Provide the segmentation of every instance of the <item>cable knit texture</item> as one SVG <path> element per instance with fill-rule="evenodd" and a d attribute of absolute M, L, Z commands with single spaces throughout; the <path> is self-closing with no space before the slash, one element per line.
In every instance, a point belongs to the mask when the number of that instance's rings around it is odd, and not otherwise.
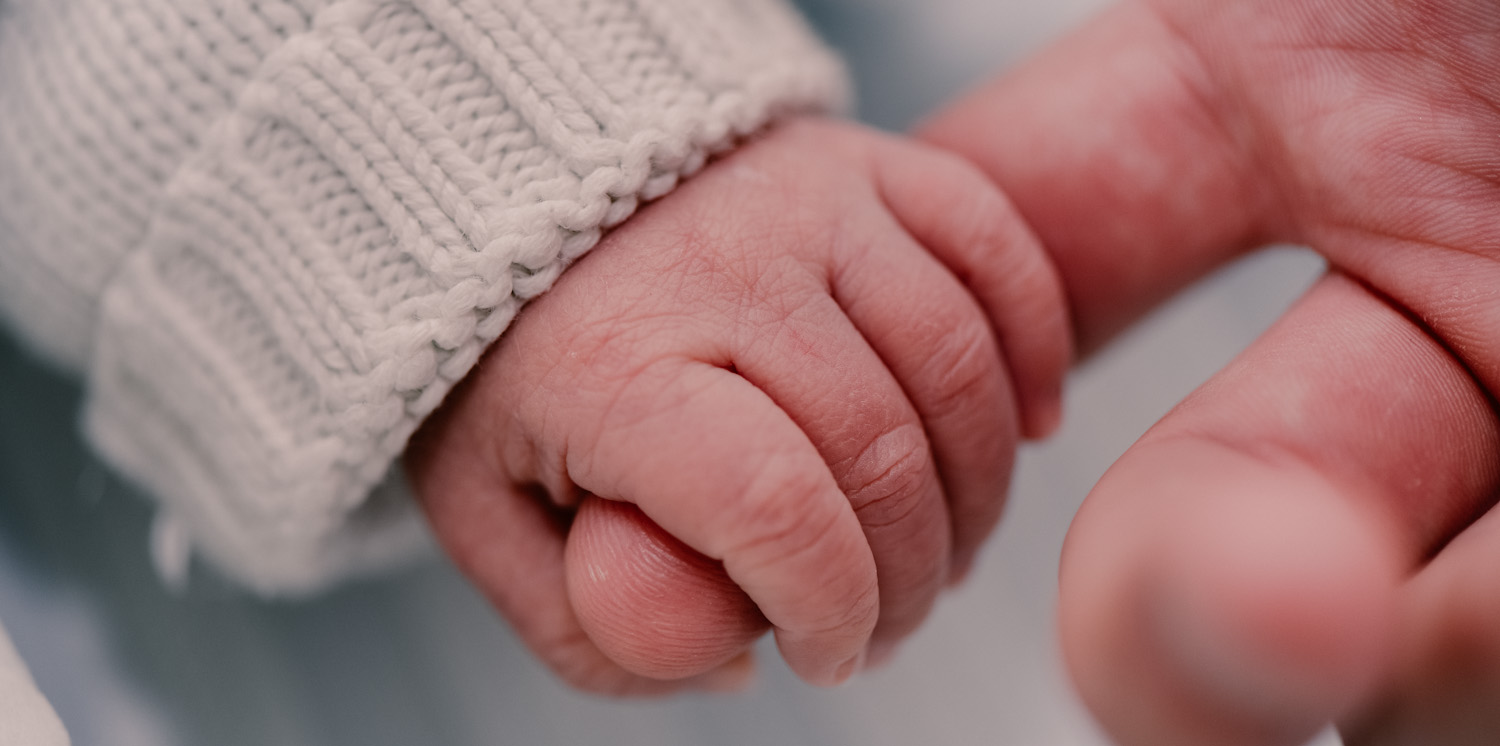
<path fill-rule="evenodd" d="M 239 579 L 265 592 L 298 592 L 405 554 L 423 540 L 411 507 L 394 486 L 375 491 L 413 431 L 516 315 L 607 230 L 702 166 L 706 158 L 781 115 L 840 106 L 844 88 L 840 69 L 780 0 L 14 0 L 0 2 L 0 244 L 0 306 L 35 347 L 57 362 L 88 372 L 87 431 L 104 456 L 164 501 L 156 548 L 163 566 L 181 568 L 191 543 Z"/>

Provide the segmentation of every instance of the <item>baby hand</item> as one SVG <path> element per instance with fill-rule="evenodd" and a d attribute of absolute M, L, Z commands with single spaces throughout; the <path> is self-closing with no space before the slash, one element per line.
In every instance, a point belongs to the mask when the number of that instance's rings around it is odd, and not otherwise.
<path fill-rule="evenodd" d="M 769 625 L 789 666 L 812 684 L 837 684 L 915 629 L 943 586 L 961 576 L 999 517 L 1018 436 L 1041 436 L 1058 421 L 1061 378 L 1071 353 L 1059 281 L 1039 245 L 990 181 L 952 156 L 838 123 L 806 121 L 783 126 L 726 158 L 616 230 L 529 308 L 416 437 L 406 459 L 413 482 L 441 542 L 538 655 L 575 687 L 614 694 L 653 693 L 687 686 L 734 687 L 749 673 L 748 647 Z"/>

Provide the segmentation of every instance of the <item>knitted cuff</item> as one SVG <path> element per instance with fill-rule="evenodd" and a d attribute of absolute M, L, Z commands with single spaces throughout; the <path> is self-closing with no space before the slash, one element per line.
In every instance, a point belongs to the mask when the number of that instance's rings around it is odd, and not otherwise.
<path fill-rule="evenodd" d="M 61 721 L 46 699 L 37 689 L 31 676 L 3 628 L 0 628 L 0 711 L 5 714 L 0 720 L 0 744 L 23 746 L 68 746 L 68 735 Z"/>
<path fill-rule="evenodd" d="M 93 363 L 85 427 L 104 455 L 162 499 L 167 517 L 158 536 L 159 559 L 182 566 L 188 539 L 232 576 L 263 592 L 297 592 L 401 555 L 422 540 L 407 499 L 368 498 L 414 431 L 528 300 L 542 292 L 606 230 L 701 167 L 707 157 L 780 116 L 840 106 L 844 89 L 840 67 L 778 0 L 354 0 L 335 3 L 265 60 L 235 107 L 170 182 L 148 235 L 106 289 Z"/>

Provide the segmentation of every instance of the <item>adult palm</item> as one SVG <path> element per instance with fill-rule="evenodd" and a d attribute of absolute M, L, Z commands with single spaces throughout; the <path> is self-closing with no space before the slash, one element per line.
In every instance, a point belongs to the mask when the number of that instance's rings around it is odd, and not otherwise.
<path fill-rule="evenodd" d="M 1129 744 L 1295 744 L 1329 719 L 1341 719 L 1350 744 L 1475 744 L 1493 742 L 1500 716 L 1500 516 L 1489 510 L 1500 487 L 1500 419 L 1500 112 L 1500 4 L 1487 0 L 1158 0 L 1122 4 L 1026 66 L 937 116 L 923 135 L 970 156 L 1008 191 L 1056 258 L 1067 285 L 1080 341 L 1088 349 L 1189 280 L 1241 253 L 1275 241 L 1308 244 L 1329 259 L 1330 271 L 1270 332 L 1144 436 L 1098 484 L 1070 531 L 1061 576 L 1061 629 L 1070 667 L 1086 700 L 1114 736 Z"/>

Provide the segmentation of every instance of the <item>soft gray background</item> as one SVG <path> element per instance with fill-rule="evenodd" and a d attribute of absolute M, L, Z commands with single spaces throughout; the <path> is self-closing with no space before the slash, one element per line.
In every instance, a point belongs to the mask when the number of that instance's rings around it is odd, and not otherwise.
<path fill-rule="evenodd" d="M 1023 452 L 1008 520 L 966 588 L 949 597 L 891 667 L 834 692 L 813 690 L 793 680 L 767 646 L 763 651 L 765 677 L 753 694 L 735 698 L 692 697 L 663 703 L 612 703 L 568 693 L 539 668 L 465 582 L 439 561 L 299 604 L 256 602 L 199 574 L 185 595 L 163 591 L 146 558 L 149 506 L 87 455 L 73 432 L 79 391 L 28 362 L 13 344 L 0 336 L 0 617 L 79 746 L 475 744 L 665 746 L 758 744 L 817 745 L 1102 744 L 1102 740 L 1067 689 L 1051 628 L 1057 554 L 1070 516 L 1099 474 L 1152 421 L 1237 352 L 1307 285 L 1321 265 L 1304 254 L 1281 252 L 1255 258 L 1209 281 L 1147 322 L 1080 371 L 1072 382 L 1066 427 L 1052 443 Z M 803 3 L 833 42 L 846 50 L 859 80 L 863 118 L 897 130 L 999 65 L 1014 61 L 1102 5 L 1098 0 L 809 0 Z"/>

